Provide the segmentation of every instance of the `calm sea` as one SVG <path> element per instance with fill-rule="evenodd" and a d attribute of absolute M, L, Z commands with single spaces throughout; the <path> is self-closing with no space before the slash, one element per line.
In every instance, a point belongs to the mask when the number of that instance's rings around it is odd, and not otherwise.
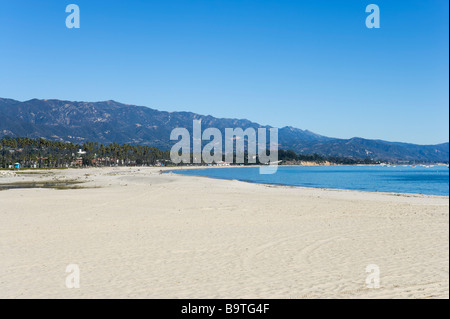
<path fill-rule="evenodd" d="M 331 166 L 309 167 L 292 167 L 280 166 L 276 174 L 268 175 L 260 175 L 258 167 L 213 168 L 172 171 L 178 174 L 204 176 L 224 179 L 245 181 L 258 183 L 310 187 L 343 189 L 385 192 L 408 193 L 449 196 L 449 169 L 445 166 L 434 166 L 430 167 L 418 166 L 385 166 Z"/>

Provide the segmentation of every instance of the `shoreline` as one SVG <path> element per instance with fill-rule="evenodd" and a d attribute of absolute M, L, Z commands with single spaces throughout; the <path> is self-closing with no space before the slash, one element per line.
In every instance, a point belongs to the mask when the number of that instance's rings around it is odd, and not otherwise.
<path fill-rule="evenodd" d="M 27 177 L 27 175 L 33 175 L 48 174 L 54 172 L 63 172 L 66 170 L 72 170 L 76 171 L 81 170 L 105 170 L 109 169 L 118 170 L 143 170 L 147 169 L 158 170 L 164 174 L 172 174 L 184 176 L 191 176 L 216 180 L 227 181 L 234 181 L 258 185 L 262 185 L 267 187 L 290 188 L 308 190 L 313 190 L 335 192 L 352 192 L 369 195 L 378 194 L 387 196 L 391 196 L 413 198 L 426 198 L 449 199 L 450 195 L 437 195 L 414 193 L 388 192 L 347 189 L 343 188 L 312 187 L 270 183 L 263 183 L 246 180 L 232 179 L 199 175 L 188 175 L 173 173 L 173 171 L 177 171 L 201 169 L 217 169 L 255 167 L 256 168 L 263 167 L 262 165 L 242 166 L 184 166 L 173 168 L 175 167 L 147 167 L 133 166 L 129 167 L 125 166 L 119 167 L 98 167 L 78 168 L 52 169 L 35 169 L 24 171 L 11 171 L 11 173 L 19 173 L 18 176 Z M 377 166 L 379 165 L 336 165 L 339 166 Z M 290 165 L 287 167 L 313 167 L 315 166 Z M 0 175 L 0 187 L 2 183 L 2 177 L 6 178 L 8 177 Z"/>
<path fill-rule="evenodd" d="M 237 181 L 246 183 L 255 184 L 265 185 L 271 187 L 285 187 L 292 188 L 311 189 L 333 191 L 347 191 L 354 192 L 383 194 L 395 196 L 414 197 L 430 197 L 443 198 L 450 199 L 449 195 L 438 195 L 415 193 L 388 192 L 380 191 L 356 190 L 352 189 L 338 188 L 316 187 L 312 186 L 311 187 L 305 186 L 290 185 L 278 183 L 262 183 L 254 181 L 249 180 L 237 179 L 232 179 L 209 176 L 199 175 L 190 175 L 178 174 L 185 176 L 194 176 L 204 178 L 209 178 L 213 179 L 224 180 Z M 217 169 L 249 167 L 249 166 L 218 166 L 214 167 L 202 166 L 192 167 L 180 169 L 176 169 L 164 170 L 164 174 L 168 174 L 174 171 L 192 170 L 195 169 Z M 377 165 L 335 165 L 338 166 L 379 166 Z M 292 165 L 291 167 L 313 167 L 315 166 Z M 251 166 L 258 168 L 263 166 Z"/>

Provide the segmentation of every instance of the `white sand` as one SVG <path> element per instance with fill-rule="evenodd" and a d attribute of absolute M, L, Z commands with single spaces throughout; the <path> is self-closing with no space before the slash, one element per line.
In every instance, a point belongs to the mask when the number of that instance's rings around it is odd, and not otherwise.
<path fill-rule="evenodd" d="M 159 168 L 104 168 L 54 171 L 47 176 L 29 175 L 0 177 L 0 183 L 29 180 L 49 180 L 55 178 L 76 178 L 89 181 L 85 186 L 101 186 L 101 188 L 65 190 L 41 189 L 21 189 L 0 191 L 0 298 L 318 298 L 449 298 L 449 197 L 390 194 L 283 187 L 178 175 L 159 174 Z M 81 272 L 81 286 L 78 290 L 65 288 L 67 264 L 78 264 Z M 366 287 L 366 267 L 369 263 L 379 265 L 381 287 L 373 290 Z"/>

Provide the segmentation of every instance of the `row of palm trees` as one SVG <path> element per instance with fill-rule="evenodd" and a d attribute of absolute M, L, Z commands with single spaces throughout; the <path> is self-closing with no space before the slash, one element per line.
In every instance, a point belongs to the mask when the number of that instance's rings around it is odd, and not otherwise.
<path fill-rule="evenodd" d="M 0 167 L 6 168 L 10 167 L 16 163 L 20 163 L 22 167 L 67 167 L 76 165 L 91 166 L 134 165 L 156 165 L 167 162 L 170 158 L 170 152 L 147 146 L 112 143 L 108 145 L 104 145 L 96 142 L 86 142 L 82 145 L 69 142 L 53 141 L 41 138 L 35 139 L 17 137 L 19 138 L 2 138 L 0 146 Z"/>

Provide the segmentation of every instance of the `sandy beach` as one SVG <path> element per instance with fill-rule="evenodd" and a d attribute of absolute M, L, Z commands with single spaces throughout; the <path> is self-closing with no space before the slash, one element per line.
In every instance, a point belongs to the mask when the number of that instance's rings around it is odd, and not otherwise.
<path fill-rule="evenodd" d="M 160 168 L 135 168 L 52 169 L 43 173 L 0 174 L 0 184 L 35 181 L 75 180 L 84 182 L 75 189 L 9 189 L 0 191 L 0 298 L 350 298 L 449 298 L 449 197 L 315 189 L 266 185 L 160 173 Z M 66 266 L 74 263 L 80 268 L 80 288 L 66 288 Z M 376 264 L 380 271 L 380 288 L 367 288 L 366 283 L 366 266 Z"/>

